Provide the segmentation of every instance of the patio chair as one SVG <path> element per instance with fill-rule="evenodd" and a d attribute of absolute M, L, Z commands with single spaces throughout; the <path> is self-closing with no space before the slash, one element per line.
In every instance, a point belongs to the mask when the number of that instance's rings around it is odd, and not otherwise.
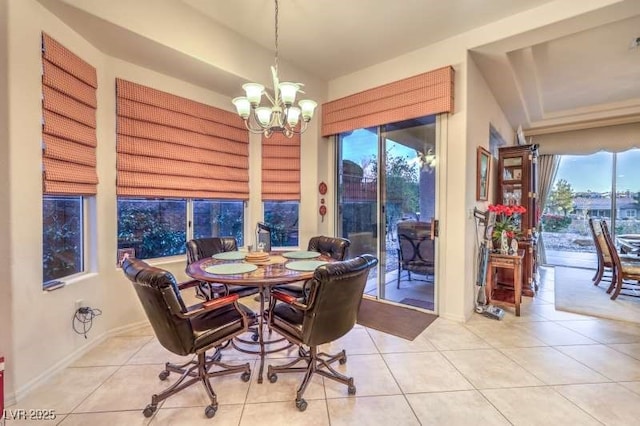
<path fill-rule="evenodd" d="M 594 221 L 594 218 L 589 218 L 588 222 L 595 245 L 597 258 L 597 268 L 594 277 L 592 278 L 593 284 L 597 286 L 603 278 L 605 272 L 613 273 L 613 265 L 605 239 L 602 233 L 602 228 L 599 221 Z M 607 281 L 612 278 L 609 275 Z M 609 270 L 605 270 L 606 267 Z"/>
<path fill-rule="evenodd" d="M 604 237 L 614 266 L 613 271 L 612 281 L 606 293 L 614 292 L 611 296 L 611 300 L 615 300 L 619 296 L 624 289 L 631 293 L 622 293 L 631 296 L 640 296 L 640 262 L 622 261 L 621 257 L 618 253 L 610 234 L 606 222 L 601 221 L 602 233 Z"/>
<path fill-rule="evenodd" d="M 435 270 L 435 258 L 434 260 L 435 249 L 431 223 L 427 222 L 409 221 L 403 221 L 397 223 L 398 249 L 398 262 L 397 287 L 399 290 L 402 271 L 406 271 L 408 275 L 408 280 L 412 280 L 411 272 L 419 275 L 432 276 L 429 281 L 433 281 Z"/>

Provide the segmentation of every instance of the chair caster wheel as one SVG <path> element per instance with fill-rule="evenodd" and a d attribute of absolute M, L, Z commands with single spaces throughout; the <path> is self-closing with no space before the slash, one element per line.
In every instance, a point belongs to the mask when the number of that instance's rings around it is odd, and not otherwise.
<path fill-rule="evenodd" d="M 254 333 L 251 337 L 251 338 L 254 342 L 258 342 L 259 338 L 259 337 L 258 333 Z"/>
<path fill-rule="evenodd" d="M 355 395 L 356 393 L 356 389 L 355 385 L 352 385 L 348 386 L 348 394 L 351 395 Z"/>
<path fill-rule="evenodd" d="M 158 374 L 159 379 L 162 381 L 166 380 L 170 374 L 171 373 L 167 370 L 165 370 Z"/>
<path fill-rule="evenodd" d="M 276 383 L 278 379 L 278 378 L 277 374 L 273 373 L 272 374 L 268 374 L 268 379 L 270 382 L 271 383 Z"/>
<path fill-rule="evenodd" d="M 143 411 L 143 415 L 147 418 L 151 417 L 153 415 L 157 408 L 158 407 L 151 404 L 150 404 L 146 406 Z"/>
<path fill-rule="evenodd" d="M 347 356 L 345 354 L 344 357 L 340 358 L 339 360 L 339 364 L 342 365 L 346 364 L 347 360 Z"/>
<path fill-rule="evenodd" d="M 215 416 L 218 407 L 216 403 L 215 405 L 208 405 L 205 409 L 205 415 L 207 418 L 211 418 Z"/>
<path fill-rule="evenodd" d="M 250 372 L 243 372 L 241 376 L 241 380 L 244 382 L 248 382 L 249 381 L 251 376 Z"/>
<path fill-rule="evenodd" d="M 305 411 L 307 407 L 307 402 L 303 399 L 299 399 L 301 400 L 296 400 L 296 407 L 300 412 Z"/>

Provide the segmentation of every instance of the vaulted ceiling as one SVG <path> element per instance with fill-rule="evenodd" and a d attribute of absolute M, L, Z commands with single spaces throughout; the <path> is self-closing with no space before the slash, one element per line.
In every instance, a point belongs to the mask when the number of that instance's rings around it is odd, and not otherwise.
<path fill-rule="evenodd" d="M 615 120 L 622 122 L 640 121 L 640 48 L 632 48 L 632 41 L 640 36 L 640 0 L 593 0 L 594 10 L 579 17 L 562 20 L 485 45 L 469 47 L 470 53 L 513 127 L 520 125 L 532 132 L 547 132 L 560 126 Z M 279 55 L 281 60 L 325 82 L 457 35 L 503 21 L 536 8 L 546 8 L 561 17 L 563 9 L 575 5 L 572 0 L 279 0 Z M 86 0 L 38 0 L 93 43 L 110 54 L 208 87 L 215 76 L 216 90 L 225 95 L 235 95 L 242 80 L 250 77 L 212 68 L 201 58 L 186 57 L 178 58 L 175 51 L 137 34 L 130 33 L 87 11 Z M 194 26 L 210 25 L 235 35 L 244 47 L 243 55 L 274 55 L 274 0 L 155 0 L 152 6 L 187 10 L 193 16 Z M 219 39 L 197 41 L 220 49 Z M 137 19 L 153 19 L 146 16 Z"/>

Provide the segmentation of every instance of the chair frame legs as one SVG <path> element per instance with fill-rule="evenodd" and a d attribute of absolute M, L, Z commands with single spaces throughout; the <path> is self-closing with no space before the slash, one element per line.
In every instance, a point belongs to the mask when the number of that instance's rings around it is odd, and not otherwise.
<path fill-rule="evenodd" d="M 303 395 L 313 376 L 315 373 L 348 386 L 348 395 L 355 395 L 356 389 L 353 377 L 347 377 L 336 370 L 330 365 L 338 360 L 340 364 L 345 364 L 347 360 L 346 352 L 343 350 L 337 354 L 331 355 L 321 352 L 317 352 L 317 347 L 313 346 L 306 352 L 301 346 L 299 352 L 300 356 L 295 360 L 284 365 L 278 366 L 268 365 L 267 377 L 271 383 L 277 382 L 277 373 L 286 373 L 305 372 L 304 378 L 296 393 L 296 406 L 300 411 L 304 411 L 307 407 L 307 402 L 303 399 Z M 307 365 L 303 367 L 294 367 L 301 361 L 305 361 Z"/>
<path fill-rule="evenodd" d="M 217 350 L 212 356 L 206 356 L 206 352 L 198 352 L 197 359 L 193 359 L 183 364 L 175 364 L 167 362 L 164 370 L 160 372 L 159 376 L 160 380 L 166 380 L 170 373 L 176 373 L 181 375 L 176 382 L 159 394 L 152 395 L 150 404 L 145 407 L 143 414 L 147 417 L 151 417 L 156 410 L 159 403 L 186 388 L 197 382 L 202 382 L 206 392 L 210 399 L 211 404 L 205 408 L 205 415 L 209 418 L 214 416 L 218 408 L 217 397 L 210 383 L 210 378 L 220 376 L 239 373 L 242 373 L 241 379 L 246 382 L 250 379 L 251 374 L 250 363 L 235 365 L 227 364 L 220 361 L 220 352 Z M 215 366 L 222 368 L 222 370 L 212 371 L 209 370 Z"/>

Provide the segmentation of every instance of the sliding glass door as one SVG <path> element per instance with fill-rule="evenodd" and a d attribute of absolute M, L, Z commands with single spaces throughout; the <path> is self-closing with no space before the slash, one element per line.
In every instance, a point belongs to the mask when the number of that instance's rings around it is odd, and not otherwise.
<path fill-rule="evenodd" d="M 559 266 L 568 266 L 594 268 L 596 264 L 595 249 L 588 225 L 588 218 L 606 220 L 613 235 L 640 234 L 640 149 L 633 149 L 619 153 L 599 152 L 588 155 L 566 155 L 562 156 L 557 175 L 541 219 L 547 264 Z"/>
<path fill-rule="evenodd" d="M 436 119 L 432 116 L 373 128 L 361 129 L 339 135 L 338 141 L 338 227 L 337 234 L 351 240 L 350 257 L 369 252 L 380 259 L 378 269 L 371 274 L 365 293 L 376 298 L 435 311 L 436 288 L 435 243 L 431 237 L 431 223 L 435 226 L 436 206 Z M 422 231 L 414 232 L 416 239 L 408 241 L 407 235 L 398 235 L 398 223 L 411 222 Z M 415 245 L 415 254 L 405 246 Z M 403 255 L 406 259 L 403 265 L 401 261 Z M 426 263 L 432 265 L 424 269 Z"/>

